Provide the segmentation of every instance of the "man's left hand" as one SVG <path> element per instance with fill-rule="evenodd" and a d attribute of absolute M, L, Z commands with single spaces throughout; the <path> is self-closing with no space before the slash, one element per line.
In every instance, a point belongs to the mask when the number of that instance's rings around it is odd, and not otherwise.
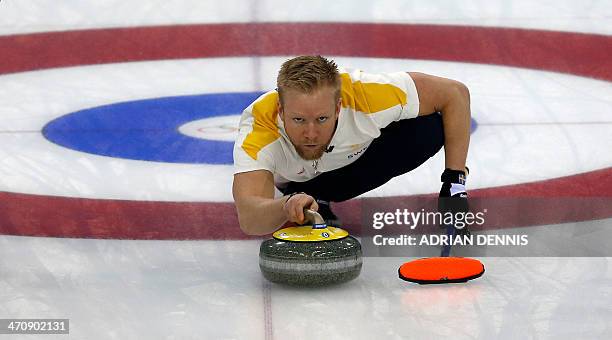
<path fill-rule="evenodd" d="M 442 186 L 439 194 L 438 209 L 442 214 L 449 212 L 453 214 L 454 227 L 460 230 L 465 227 L 465 221 L 460 220 L 461 216 L 465 217 L 465 213 L 469 212 L 469 207 L 467 199 L 468 195 L 465 187 L 467 174 L 463 171 L 450 169 L 446 168 L 441 176 Z M 466 228 L 465 232 L 469 233 Z"/>

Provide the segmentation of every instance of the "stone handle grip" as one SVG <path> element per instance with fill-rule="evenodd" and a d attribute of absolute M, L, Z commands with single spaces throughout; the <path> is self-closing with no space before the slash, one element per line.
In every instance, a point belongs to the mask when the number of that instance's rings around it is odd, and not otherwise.
<path fill-rule="evenodd" d="M 313 226 L 316 225 L 326 225 L 326 222 L 319 213 L 313 210 L 309 209 L 304 209 L 304 212 L 305 220 L 310 222 Z"/>

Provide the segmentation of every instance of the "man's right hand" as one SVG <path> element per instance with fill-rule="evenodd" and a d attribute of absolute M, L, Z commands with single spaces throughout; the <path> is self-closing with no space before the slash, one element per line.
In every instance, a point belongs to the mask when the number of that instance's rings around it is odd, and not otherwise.
<path fill-rule="evenodd" d="M 302 224 L 306 223 L 304 215 L 304 209 L 310 209 L 318 212 L 318 205 L 315 198 L 305 193 L 294 193 L 289 195 L 288 195 L 284 202 L 283 209 L 287 217 L 288 221 L 297 223 L 298 224 Z"/>

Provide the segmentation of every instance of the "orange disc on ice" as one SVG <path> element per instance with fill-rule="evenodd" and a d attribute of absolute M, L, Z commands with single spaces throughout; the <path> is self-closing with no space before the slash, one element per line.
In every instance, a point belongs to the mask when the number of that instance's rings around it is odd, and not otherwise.
<path fill-rule="evenodd" d="M 400 279 L 421 284 L 458 283 L 474 279 L 480 277 L 485 272 L 484 266 L 479 260 L 460 257 L 433 257 L 414 260 L 403 264 L 398 270 Z"/>

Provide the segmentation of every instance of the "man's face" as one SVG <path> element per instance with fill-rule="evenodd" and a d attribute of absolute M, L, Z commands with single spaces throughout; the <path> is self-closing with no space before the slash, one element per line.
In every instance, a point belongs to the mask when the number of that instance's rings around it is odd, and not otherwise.
<path fill-rule="evenodd" d="M 335 99 L 335 88 L 326 86 L 318 89 L 310 93 L 303 93 L 289 89 L 283 93 L 284 106 L 279 103 L 281 118 L 283 121 L 287 135 L 301 157 L 306 160 L 310 160 L 319 159 L 325 151 L 334 133 L 336 124 L 341 106 L 341 101 Z"/>

